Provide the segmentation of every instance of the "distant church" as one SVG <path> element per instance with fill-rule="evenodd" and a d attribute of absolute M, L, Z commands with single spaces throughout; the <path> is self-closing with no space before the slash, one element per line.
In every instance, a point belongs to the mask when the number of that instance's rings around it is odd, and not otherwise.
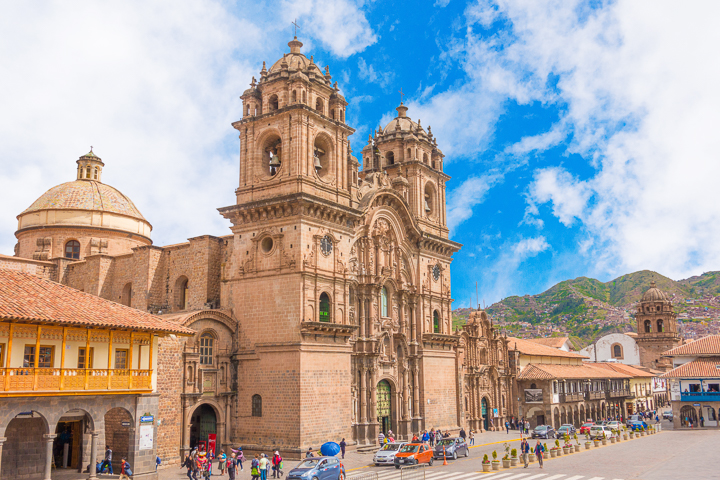
<path fill-rule="evenodd" d="M 259 77 L 242 95 L 242 119 L 232 124 L 240 138 L 240 178 L 236 204 L 218 210 L 232 225 L 228 236 L 200 235 L 178 245 L 152 246 L 151 225 L 128 198 L 102 181 L 104 162 L 91 151 L 77 160 L 76 180 L 51 188 L 19 216 L 15 257 L 0 256 L 0 267 L 27 271 L 89 293 L 168 318 L 198 332 L 193 339 L 161 338 L 158 365 L 160 408 L 157 438 L 159 456 L 171 459 L 215 434 L 219 445 L 241 445 L 250 450 L 280 450 L 297 455 L 308 447 L 344 437 L 361 445 L 375 443 L 378 433 L 392 430 L 400 439 L 429 428 L 485 430 L 509 418 L 516 359 L 483 311 L 474 312 L 462 330 L 452 331 L 450 265 L 461 245 L 450 240 L 446 214 L 446 182 L 451 178 L 443 172 L 443 155 L 431 131 L 407 116 L 408 108 L 401 103 L 393 120 L 373 133 L 361 152 L 362 165 L 352 154 L 348 137 L 355 131 L 345 122 L 347 102 L 329 74 L 301 52 L 302 43 L 296 38 L 288 44 L 291 50 L 267 69 L 264 63 Z"/>

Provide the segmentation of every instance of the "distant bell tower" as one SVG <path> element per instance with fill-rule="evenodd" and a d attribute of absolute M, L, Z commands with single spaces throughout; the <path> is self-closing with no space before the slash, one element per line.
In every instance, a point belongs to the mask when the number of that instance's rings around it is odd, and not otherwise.
<path fill-rule="evenodd" d="M 649 289 L 644 294 L 636 312 L 637 332 L 637 343 L 640 348 L 640 361 L 643 366 L 666 371 L 672 368 L 670 360 L 665 358 L 661 358 L 662 353 L 679 345 L 681 341 L 677 328 L 676 314 L 673 309 L 671 301 L 667 298 L 666 294 L 659 289 L 653 280 Z"/>

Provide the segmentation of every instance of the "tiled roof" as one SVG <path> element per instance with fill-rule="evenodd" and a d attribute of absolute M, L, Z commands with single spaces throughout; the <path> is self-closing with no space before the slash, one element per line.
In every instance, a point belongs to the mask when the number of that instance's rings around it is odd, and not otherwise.
<path fill-rule="evenodd" d="M 115 188 L 94 180 L 77 180 L 58 185 L 48 190 L 29 207 L 21 213 L 21 215 L 36 211 L 49 210 L 79 210 L 102 211 L 120 214 L 146 221 L 140 212 L 131 200 Z"/>
<path fill-rule="evenodd" d="M 539 344 L 532 341 L 513 337 L 508 337 L 509 342 L 507 347 L 514 350 L 517 344 L 517 349 L 520 353 L 525 355 L 544 356 L 560 357 L 580 359 L 584 359 L 588 357 L 571 352 L 567 352 L 551 347 Z"/>
<path fill-rule="evenodd" d="M 662 375 L 661 378 L 720 378 L 720 357 L 704 357 L 684 364 Z"/>
<path fill-rule="evenodd" d="M 517 377 L 518 380 L 528 379 L 529 380 L 571 379 L 592 379 L 629 378 L 628 375 L 611 370 L 591 366 L 587 364 L 579 365 L 534 364 L 528 364 Z"/>
<path fill-rule="evenodd" d="M 605 369 L 610 370 L 628 375 L 632 377 L 643 377 L 648 378 L 656 376 L 649 372 L 632 366 L 620 363 L 604 362 L 600 362 L 596 363 L 587 363 L 586 365 Z"/>
<path fill-rule="evenodd" d="M 61 325 L 102 328 L 123 328 L 186 335 L 193 335 L 194 331 L 151 314 L 132 308 L 53 282 L 45 280 L 33 275 L 6 269 L 0 268 L 0 320 L 52 323 Z"/>
<path fill-rule="evenodd" d="M 700 339 L 681 345 L 663 353 L 664 356 L 685 355 L 720 355 L 720 335 L 710 335 Z"/>
<path fill-rule="evenodd" d="M 544 338 L 539 338 L 527 339 L 528 341 L 542 345 L 554 348 L 560 348 L 568 341 L 568 337 L 546 337 Z"/>

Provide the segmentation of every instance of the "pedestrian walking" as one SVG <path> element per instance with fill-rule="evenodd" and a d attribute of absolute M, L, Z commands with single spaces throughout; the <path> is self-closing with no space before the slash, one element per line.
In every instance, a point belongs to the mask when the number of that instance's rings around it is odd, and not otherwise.
<path fill-rule="evenodd" d="M 270 464 L 270 462 L 267 458 L 266 454 L 262 453 L 261 456 L 259 463 L 260 479 L 261 480 L 267 480 L 267 471 Z"/>
<path fill-rule="evenodd" d="M 121 469 L 120 473 L 119 480 L 124 480 L 122 479 L 130 480 L 130 475 L 132 475 L 132 471 L 129 463 L 127 463 L 126 459 L 122 457 L 121 462 Z"/>
<path fill-rule="evenodd" d="M 434 446 L 436 434 L 436 433 L 433 427 L 428 435 L 429 441 L 431 446 Z"/>
<path fill-rule="evenodd" d="M 534 452 L 536 456 L 539 463 L 540 468 L 542 469 L 543 467 L 543 456 L 544 448 L 540 441 L 538 440 L 534 449 Z"/>
<path fill-rule="evenodd" d="M 180 468 L 187 468 L 187 476 L 189 480 L 197 480 L 193 478 L 193 463 L 189 453 L 186 453 L 185 456 L 183 463 L 182 463 Z"/>
<path fill-rule="evenodd" d="M 245 460 L 244 453 L 243 455 L 242 447 L 238 447 L 238 449 L 239 450 L 232 452 L 236 454 L 236 463 L 239 467 L 241 472 L 242 470 L 243 472 L 243 463 Z"/>
<path fill-rule="evenodd" d="M 528 468 L 530 448 L 527 439 L 523 438 L 521 445 L 521 449 L 522 457 L 524 464 L 524 468 Z"/>
<path fill-rule="evenodd" d="M 218 458 L 218 466 L 220 473 L 220 475 L 224 475 L 226 467 L 227 456 L 226 455 L 224 451 L 224 449 L 221 449 L 220 453 L 217 458 Z"/>
<path fill-rule="evenodd" d="M 701 428 L 704 427 L 704 418 L 701 414 L 700 419 L 700 426 Z"/>
<path fill-rule="evenodd" d="M 342 439 L 339 445 L 340 445 L 342 458 L 343 459 L 345 458 L 346 448 L 347 444 L 344 437 Z"/>
<path fill-rule="evenodd" d="M 253 460 L 252 458 L 251 467 L 251 474 L 252 480 L 259 480 L 260 478 L 259 463 L 259 454 L 255 454 Z"/>
<path fill-rule="evenodd" d="M 465 441 L 467 436 L 465 430 L 461 427 L 459 434 L 461 438 Z"/>
<path fill-rule="evenodd" d="M 508 421 L 505 421 L 505 426 L 507 433 L 508 435 L 509 433 L 510 425 Z"/>
<path fill-rule="evenodd" d="M 112 458 L 112 449 L 107 444 L 106 447 L 105 456 L 100 468 L 101 473 L 106 466 L 108 467 L 108 471 L 110 475 L 113 475 Z"/>
<path fill-rule="evenodd" d="M 380 432 L 378 435 L 378 442 L 381 447 L 384 444 L 385 436 L 383 432 Z"/>
<path fill-rule="evenodd" d="M 233 451 L 230 455 L 226 462 L 226 469 L 228 473 L 229 480 L 235 480 L 236 475 L 237 471 L 237 464 L 236 455 Z"/>
<path fill-rule="evenodd" d="M 160 457 L 156 455 L 156 460 L 155 464 L 156 468 L 156 473 L 158 469 L 158 468 L 161 464 L 161 459 Z"/>
<path fill-rule="evenodd" d="M 306 453 L 305 457 L 307 458 L 314 457 L 314 455 L 312 447 L 309 447 Z"/>
<path fill-rule="evenodd" d="M 275 451 L 272 460 L 273 478 L 279 478 L 283 475 L 282 468 L 282 464 L 283 460 L 279 453 L 279 451 Z"/>
<path fill-rule="evenodd" d="M 471 429 L 469 432 L 469 441 L 471 446 L 474 445 L 475 439 L 474 433 Z"/>

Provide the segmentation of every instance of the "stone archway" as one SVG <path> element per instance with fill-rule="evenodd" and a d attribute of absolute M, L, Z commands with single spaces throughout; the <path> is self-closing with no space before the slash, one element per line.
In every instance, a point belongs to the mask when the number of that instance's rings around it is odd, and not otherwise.
<path fill-rule="evenodd" d="M 6 439 L 2 447 L 1 472 L 1 478 L 17 478 L 21 475 L 25 478 L 50 478 L 49 474 L 45 475 L 47 460 L 46 442 L 51 441 L 55 435 L 49 436 L 49 426 L 46 418 L 36 410 L 18 415 L 9 422 L 3 435 Z"/>
<path fill-rule="evenodd" d="M 92 438 L 84 432 L 95 432 L 95 421 L 90 413 L 81 409 L 71 409 L 63 414 L 56 423 L 55 432 L 56 437 L 53 443 L 53 454 L 55 469 L 70 469 L 82 471 L 88 463 L 93 463 L 91 458 Z"/>
<path fill-rule="evenodd" d="M 377 403 L 376 414 L 377 421 L 379 424 L 379 431 L 386 435 L 394 428 L 397 432 L 397 427 L 394 423 L 395 419 L 394 398 L 395 390 L 392 383 L 389 379 L 383 379 L 378 382 L 376 389 L 376 399 Z"/>
<path fill-rule="evenodd" d="M 195 405 L 188 413 L 184 420 L 185 440 L 185 445 L 191 449 L 200 446 L 203 441 L 206 449 L 211 435 L 215 435 L 216 447 L 216 455 L 223 446 L 225 431 L 224 432 L 225 424 L 222 409 L 213 401 L 204 401 Z"/>
<path fill-rule="evenodd" d="M 129 411 L 121 407 L 115 407 L 106 412 L 104 416 L 105 430 L 105 444 L 103 447 L 109 447 L 113 450 L 112 461 L 113 471 L 119 472 L 122 457 L 125 458 L 133 465 L 134 459 L 129 456 L 134 450 L 134 423 L 132 415 Z"/>
<path fill-rule="evenodd" d="M 690 427 L 689 421 L 693 421 L 692 422 L 693 427 L 699 427 L 698 418 L 696 410 L 694 406 L 690 405 L 686 405 L 681 408 L 680 413 L 680 422 L 681 426 L 686 427 Z"/>

